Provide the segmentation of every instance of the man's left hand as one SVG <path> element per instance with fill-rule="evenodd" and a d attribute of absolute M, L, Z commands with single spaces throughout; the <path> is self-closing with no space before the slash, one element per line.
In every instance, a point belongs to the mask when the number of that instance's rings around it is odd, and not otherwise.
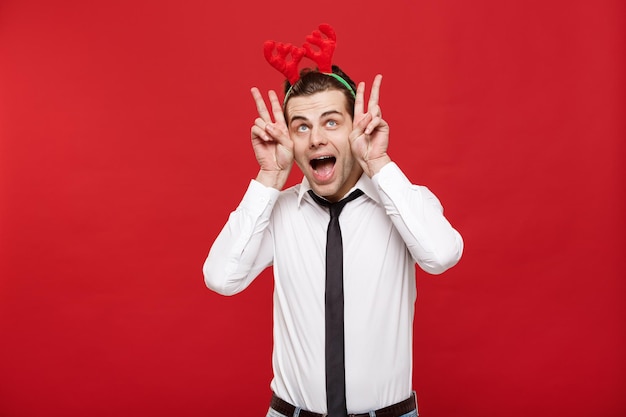
<path fill-rule="evenodd" d="M 392 161 L 387 153 L 389 138 L 389 126 L 382 116 L 381 110 L 378 103 L 379 99 L 380 86 L 382 82 L 382 75 L 378 74 L 375 78 L 371 90 L 366 113 L 364 108 L 365 82 L 359 83 L 356 94 L 353 125 L 353 129 L 349 137 L 351 145 L 352 153 L 367 175 L 371 177 L 377 173 L 382 167 Z"/>

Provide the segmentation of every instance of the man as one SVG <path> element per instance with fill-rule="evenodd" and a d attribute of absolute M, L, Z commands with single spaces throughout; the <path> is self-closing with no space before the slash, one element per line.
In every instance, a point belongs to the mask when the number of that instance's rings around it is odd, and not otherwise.
<path fill-rule="evenodd" d="M 365 83 L 356 84 L 338 68 L 327 63 L 315 70 L 295 74 L 284 71 L 289 80 L 282 106 L 275 91 L 269 91 L 270 111 L 257 87 L 251 90 L 259 115 L 251 129 L 251 141 L 260 168 L 256 179 L 252 180 L 242 200 L 213 244 L 203 268 L 206 285 L 220 294 L 231 295 L 242 291 L 266 268 L 272 265 L 274 272 L 274 337 L 272 390 L 274 394 L 268 416 L 371 415 L 393 417 L 418 415 L 412 387 L 412 333 L 415 298 L 415 262 L 427 273 L 440 274 L 457 263 L 463 250 L 462 238 L 446 219 L 439 201 L 426 187 L 412 185 L 388 154 L 389 127 L 383 118 L 378 104 L 382 75 L 375 76 L 365 110 Z M 294 160 L 305 176 L 300 184 L 283 190 Z M 335 227 L 329 219 L 330 207 L 354 191 L 358 191 L 335 217 Z M 339 266 L 332 266 L 338 249 L 331 249 L 331 229 L 340 229 Z M 307 47 L 304 52 L 289 45 L 279 45 L 278 49 L 298 57 L 303 55 L 315 57 Z M 341 289 L 329 282 L 338 269 Z M 323 31 L 334 42 L 332 28 L 320 26 Z M 319 45 L 319 31 L 306 39 Z M 333 322 L 337 315 L 341 317 L 339 326 Z"/>

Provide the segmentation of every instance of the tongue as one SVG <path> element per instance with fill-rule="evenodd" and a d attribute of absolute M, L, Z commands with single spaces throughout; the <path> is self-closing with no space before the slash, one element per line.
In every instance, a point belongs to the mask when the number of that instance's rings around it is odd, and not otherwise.
<path fill-rule="evenodd" d="M 326 159 L 318 162 L 316 168 L 316 170 L 318 174 L 323 176 L 327 176 L 331 173 L 334 166 L 334 160 L 330 159 Z"/>

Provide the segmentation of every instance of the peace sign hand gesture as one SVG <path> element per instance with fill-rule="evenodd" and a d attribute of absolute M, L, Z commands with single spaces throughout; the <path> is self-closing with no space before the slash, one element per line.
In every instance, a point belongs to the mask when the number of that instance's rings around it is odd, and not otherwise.
<path fill-rule="evenodd" d="M 257 110 L 259 115 L 251 129 L 251 139 L 254 152 L 260 167 L 256 180 L 268 187 L 272 187 L 281 190 L 288 178 L 294 160 L 293 143 L 290 137 L 280 103 L 275 92 L 271 89 L 268 94 L 274 119 L 274 123 L 259 89 L 254 87 L 251 92 L 256 104 Z"/>
<path fill-rule="evenodd" d="M 364 97 L 365 83 L 359 83 L 356 94 L 353 124 L 353 129 L 349 137 L 351 145 L 352 153 L 363 169 L 366 174 L 370 177 L 374 175 L 385 165 L 392 161 L 387 153 L 389 138 L 389 125 L 382 118 L 381 110 L 378 104 L 379 98 L 380 86 L 382 82 L 382 75 L 378 74 L 375 78 L 371 90 L 366 113 L 364 109 Z"/>

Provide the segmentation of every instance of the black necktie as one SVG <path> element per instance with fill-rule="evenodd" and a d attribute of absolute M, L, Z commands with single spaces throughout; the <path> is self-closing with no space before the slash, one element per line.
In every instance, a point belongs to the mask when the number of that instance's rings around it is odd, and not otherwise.
<path fill-rule="evenodd" d="M 338 202 L 332 203 L 318 196 L 309 190 L 311 197 L 320 205 L 329 207 L 330 217 L 327 232 L 326 263 L 325 314 L 326 325 L 325 330 L 326 384 L 328 417 L 345 417 L 347 413 L 345 386 L 345 357 L 343 275 L 343 251 L 341 231 L 338 218 L 345 205 L 363 194 L 361 190 L 357 189 L 348 196 Z"/>

